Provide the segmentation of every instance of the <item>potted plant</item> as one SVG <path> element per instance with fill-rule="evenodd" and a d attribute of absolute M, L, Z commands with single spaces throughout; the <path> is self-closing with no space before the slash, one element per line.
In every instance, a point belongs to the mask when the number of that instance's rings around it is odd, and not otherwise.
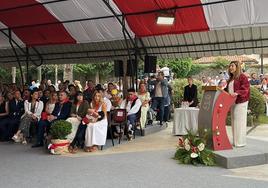
<path fill-rule="evenodd" d="M 61 154 L 66 153 L 68 152 L 69 142 L 66 138 L 71 132 L 72 131 L 72 127 L 71 123 L 64 120 L 58 120 L 54 122 L 53 122 L 51 126 L 50 133 L 52 138 L 51 140 L 51 144 L 49 144 L 48 148 L 52 154 Z"/>

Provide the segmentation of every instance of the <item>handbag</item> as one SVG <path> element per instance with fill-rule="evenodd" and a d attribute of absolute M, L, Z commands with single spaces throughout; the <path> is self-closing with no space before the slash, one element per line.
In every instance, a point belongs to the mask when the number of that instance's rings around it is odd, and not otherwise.
<path fill-rule="evenodd" d="M 42 112 L 41 115 L 41 120 L 47 120 L 48 116 L 47 112 Z"/>

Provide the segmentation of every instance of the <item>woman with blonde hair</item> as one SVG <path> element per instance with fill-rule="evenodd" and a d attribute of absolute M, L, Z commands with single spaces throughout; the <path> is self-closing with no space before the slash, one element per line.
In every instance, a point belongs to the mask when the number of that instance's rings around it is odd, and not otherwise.
<path fill-rule="evenodd" d="M 89 122 L 87 122 L 87 126 L 85 136 L 85 151 L 88 152 L 93 152 L 97 150 L 98 150 L 98 146 L 106 145 L 105 144 L 106 140 L 108 123 L 107 118 L 107 107 L 103 99 L 103 97 L 100 91 L 95 91 L 93 95 L 93 99 L 90 105 L 87 116 L 86 116 Z"/>
<path fill-rule="evenodd" d="M 227 89 L 231 96 L 236 97 L 236 100 L 234 105 L 232 106 L 231 111 L 231 121 L 233 137 L 233 145 L 236 147 L 242 147 L 246 145 L 246 136 L 247 116 L 247 112 L 248 104 L 250 93 L 250 85 L 248 80 L 246 76 L 242 73 L 241 66 L 240 62 L 236 61 L 232 61 L 229 65 L 228 73 L 230 77 L 229 78 L 227 85 Z"/>

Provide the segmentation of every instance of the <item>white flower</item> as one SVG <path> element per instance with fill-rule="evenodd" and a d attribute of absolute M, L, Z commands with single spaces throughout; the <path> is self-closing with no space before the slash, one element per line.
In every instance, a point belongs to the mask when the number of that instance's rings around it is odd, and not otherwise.
<path fill-rule="evenodd" d="M 198 156 L 198 154 L 196 153 L 191 153 L 190 157 L 191 155 L 191 158 L 197 158 Z"/>
<path fill-rule="evenodd" d="M 204 132 L 207 132 L 209 130 L 205 129 L 204 128 Z"/>
<path fill-rule="evenodd" d="M 190 143 L 188 139 L 186 138 L 184 141 L 185 146 L 186 145 L 190 145 L 188 144 Z"/>
<path fill-rule="evenodd" d="M 185 150 L 189 151 L 191 148 L 189 144 L 185 144 Z"/>
<path fill-rule="evenodd" d="M 206 148 L 205 147 L 204 143 L 200 143 L 198 146 L 198 150 L 201 151 L 202 151 Z"/>

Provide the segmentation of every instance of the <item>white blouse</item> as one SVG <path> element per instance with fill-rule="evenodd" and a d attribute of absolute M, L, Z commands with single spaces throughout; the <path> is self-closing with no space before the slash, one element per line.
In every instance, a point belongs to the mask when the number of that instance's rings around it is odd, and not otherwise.
<path fill-rule="evenodd" d="M 229 83 L 228 88 L 228 92 L 231 94 L 235 93 L 234 90 L 234 80 L 233 80 Z"/>
<path fill-rule="evenodd" d="M 41 114 L 43 110 L 43 102 L 41 101 L 36 101 L 34 113 L 31 112 L 31 104 L 27 99 L 24 103 L 24 106 L 25 114 L 32 114 L 38 118 L 38 121 L 41 117 Z M 24 116 L 23 114 L 22 118 Z"/>

